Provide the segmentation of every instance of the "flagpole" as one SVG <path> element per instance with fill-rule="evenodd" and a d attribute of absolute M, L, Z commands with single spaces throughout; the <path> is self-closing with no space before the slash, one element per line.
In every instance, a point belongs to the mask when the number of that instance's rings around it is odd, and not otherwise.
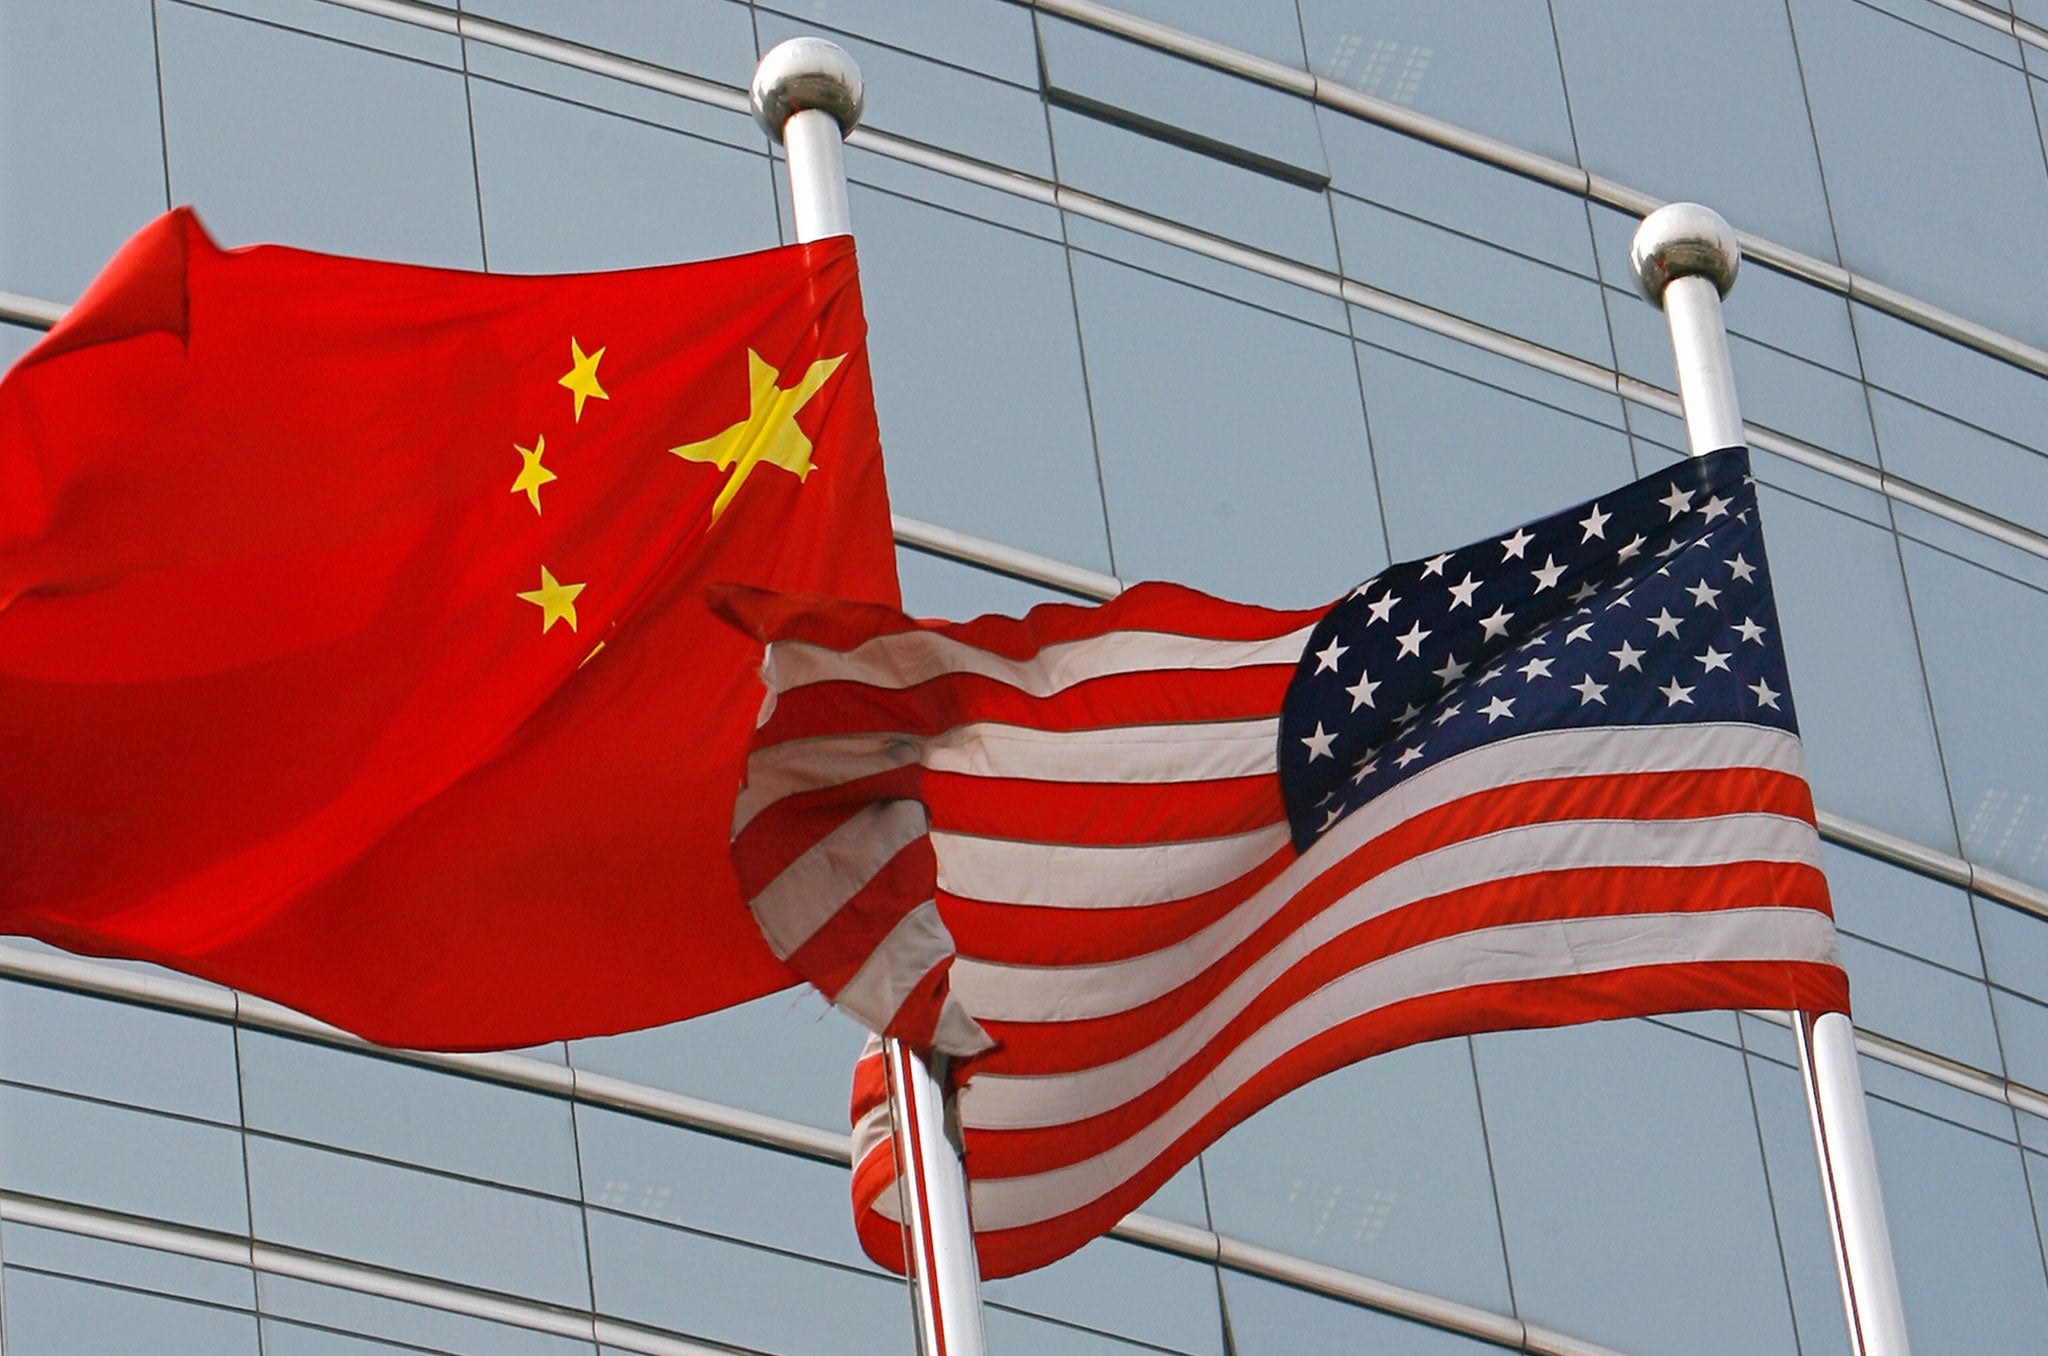
<path fill-rule="evenodd" d="M 1856 1052 L 1854 1030 L 1846 1014 L 1792 1015 L 1852 1347 L 1857 1356 L 1911 1356 Z M 1690 453 L 1695 456 L 1746 443 L 1720 304 L 1734 283 L 1742 259 L 1734 230 L 1718 213 L 1695 203 L 1673 203 L 1648 215 L 1634 236 L 1630 262 L 1644 296 L 1664 309 L 1670 329 Z"/>
<path fill-rule="evenodd" d="M 907 1268 L 915 1287 L 917 1320 L 923 1356 L 984 1356 L 986 1346 L 981 1308 L 979 1272 L 968 1209 L 967 1180 L 959 1153 L 947 1130 L 947 1103 L 943 1085 L 924 1060 L 894 1038 L 883 1040 Z M 800 37 L 781 42 L 760 60 L 750 88 L 756 120 L 787 152 L 794 225 L 799 243 L 852 234 L 842 141 L 857 123 L 863 108 L 863 82 L 856 63 L 842 48 L 821 38 Z"/>

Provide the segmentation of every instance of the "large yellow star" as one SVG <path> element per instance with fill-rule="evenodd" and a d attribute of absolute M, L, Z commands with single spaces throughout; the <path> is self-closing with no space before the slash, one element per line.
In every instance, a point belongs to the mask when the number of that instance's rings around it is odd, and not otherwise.
<path fill-rule="evenodd" d="M 573 632 L 577 629 L 577 618 L 574 601 L 587 585 L 583 583 L 561 584 L 544 565 L 541 569 L 541 585 L 537 590 L 520 592 L 517 596 L 542 608 L 543 616 L 543 634 L 547 633 L 558 620 L 565 620 Z"/>
<path fill-rule="evenodd" d="M 511 488 L 512 493 L 526 492 L 537 515 L 541 513 L 540 486 L 557 480 L 558 476 L 541 463 L 545 452 L 545 440 L 543 435 L 537 438 L 536 445 L 531 449 L 515 446 L 515 450 L 522 459 L 522 469 Z"/>
<path fill-rule="evenodd" d="M 598 364 L 607 350 L 601 347 L 586 356 L 577 340 L 572 336 L 572 368 L 558 383 L 574 394 L 574 418 L 578 423 L 587 398 L 608 399 L 609 397 L 598 382 L 596 373 Z"/>
<path fill-rule="evenodd" d="M 686 460 L 709 463 L 731 473 L 713 505 L 713 521 L 719 517 L 758 464 L 770 464 L 805 480 L 811 467 L 812 443 L 795 422 L 796 415 L 844 360 L 845 354 L 813 362 L 793 388 L 779 386 L 780 373 L 756 352 L 748 350 L 750 409 L 748 417 L 708 439 L 671 448 L 673 454 Z"/>

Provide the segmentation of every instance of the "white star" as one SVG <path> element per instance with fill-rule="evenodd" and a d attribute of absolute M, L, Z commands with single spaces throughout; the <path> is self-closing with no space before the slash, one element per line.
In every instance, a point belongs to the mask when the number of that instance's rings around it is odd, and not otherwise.
<path fill-rule="evenodd" d="M 1419 744 L 1405 751 L 1396 760 L 1396 767 L 1405 767 L 1422 757 L 1423 744 Z"/>
<path fill-rule="evenodd" d="M 1679 685 L 1674 677 L 1668 685 L 1657 690 L 1667 697 L 1667 707 L 1674 706 L 1681 703 L 1692 704 L 1692 688 Z"/>
<path fill-rule="evenodd" d="M 1748 563 L 1742 554 L 1738 553 L 1736 557 L 1723 563 L 1729 567 L 1733 578 L 1742 582 L 1751 582 L 1755 573 L 1755 566 Z"/>
<path fill-rule="evenodd" d="M 1639 661 L 1646 652 L 1635 649 L 1626 639 L 1618 650 L 1609 653 L 1617 661 L 1619 670 L 1632 669 L 1640 673 L 1643 671 Z"/>
<path fill-rule="evenodd" d="M 1405 705 L 1397 719 L 1398 724 L 1404 727 L 1412 725 L 1421 713 L 1421 708 L 1412 703 Z"/>
<path fill-rule="evenodd" d="M 1419 656 L 1420 643 L 1432 633 L 1421 627 L 1417 619 L 1411 626 L 1411 630 L 1397 637 L 1400 647 L 1396 657 Z"/>
<path fill-rule="evenodd" d="M 1318 720 L 1314 733 L 1301 739 L 1309 751 L 1309 760 L 1311 764 L 1319 758 L 1333 757 L 1332 746 L 1337 737 L 1336 733 L 1326 733 Z"/>
<path fill-rule="evenodd" d="M 1369 605 L 1370 618 L 1367 625 L 1388 620 L 1392 609 L 1401 599 L 1389 592 Z"/>
<path fill-rule="evenodd" d="M 1532 573 L 1536 582 L 1536 591 L 1540 592 L 1556 586 L 1558 582 L 1566 571 L 1566 567 L 1557 565 L 1554 560 L 1554 556 L 1547 555 L 1544 566 L 1534 569 Z"/>
<path fill-rule="evenodd" d="M 1761 679 L 1755 684 L 1750 685 L 1749 689 L 1756 694 L 1760 707 L 1768 707 L 1779 710 L 1777 698 L 1783 694 L 1773 691 L 1765 680 Z"/>
<path fill-rule="evenodd" d="M 1483 639 L 1499 638 L 1505 636 L 1510 615 L 1504 607 L 1498 607 L 1491 616 L 1480 620 L 1483 631 Z"/>
<path fill-rule="evenodd" d="M 1709 606 L 1718 607 L 1717 601 L 1720 590 L 1711 587 L 1702 579 L 1686 590 L 1694 599 L 1697 606 Z"/>
<path fill-rule="evenodd" d="M 1512 716 L 1512 705 L 1516 699 L 1496 696 L 1480 711 L 1487 716 L 1489 725 L 1501 718 L 1508 718 Z"/>
<path fill-rule="evenodd" d="M 1530 681 L 1539 676 L 1547 678 L 1552 676 L 1551 669 L 1553 661 L 1547 658 L 1532 658 L 1519 670 L 1523 675 L 1526 681 Z"/>
<path fill-rule="evenodd" d="M 1521 559 L 1527 544 L 1534 540 L 1533 536 L 1520 527 L 1512 535 L 1501 540 L 1499 544 L 1503 547 L 1505 552 L 1504 559 Z"/>
<path fill-rule="evenodd" d="M 1646 539 L 1639 534 L 1634 537 L 1632 541 L 1619 548 L 1616 558 L 1617 563 L 1624 563 L 1636 556 L 1646 543 Z"/>
<path fill-rule="evenodd" d="M 1450 586 L 1451 610 L 1461 605 L 1468 606 L 1472 604 L 1473 596 L 1480 585 L 1468 571 L 1462 583 Z"/>
<path fill-rule="evenodd" d="M 1716 670 L 1729 671 L 1728 662 L 1730 655 L 1720 652 L 1709 644 L 1704 654 L 1697 658 L 1703 665 L 1703 673 Z"/>
<path fill-rule="evenodd" d="M 1667 609 L 1661 609 L 1658 615 L 1650 619 L 1655 627 L 1659 636 L 1671 635 L 1675 637 L 1679 628 L 1679 619 L 1672 616 Z"/>
<path fill-rule="evenodd" d="M 1441 712 L 1432 723 L 1439 727 L 1461 713 L 1462 705 L 1454 703 Z"/>
<path fill-rule="evenodd" d="M 1582 544 L 1597 538 L 1604 540 L 1604 527 L 1613 515 L 1602 511 L 1596 501 L 1588 517 L 1578 523 L 1584 530 Z"/>
<path fill-rule="evenodd" d="M 1571 629 L 1566 635 L 1566 644 L 1582 640 L 1590 641 L 1593 622 L 1585 622 Z"/>
<path fill-rule="evenodd" d="M 1434 676 L 1447 685 L 1456 682 L 1464 676 L 1469 668 L 1469 663 L 1461 663 L 1451 656 L 1446 661 L 1444 667 L 1434 671 Z"/>
<path fill-rule="evenodd" d="M 1424 563 L 1421 577 L 1440 576 L 1454 553 L 1446 552 L 1433 557 Z"/>
<path fill-rule="evenodd" d="M 1355 766 L 1354 771 L 1350 779 L 1354 785 L 1360 784 L 1377 769 L 1377 758 L 1366 758 L 1359 761 Z"/>
<path fill-rule="evenodd" d="M 1344 809 L 1341 805 L 1330 809 L 1318 832 L 1328 831 L 1343 815 Z"/>
<path fill-rule="evenodd" d="M 1342 645 L 1336 637 L 1332 636 L 1326 648 L 1322 652 L 1317 652 L 1318 666 L 1314 673 L 1319 674 L 1326 671 L 1337 672 L 1338 662 L 1347 651 L 1349 647 Z"/>
<path fill-rule="evenodd" d="M 1745 620 L 1734 628 L 1744 641 L 1751 641 L 1761 645 L 1765 629 L 1749 618 Z"/>
<path fill-rule="evenodd" d="M 1354 712 L 1361 707 L 1374 708 L 1373 694 L 1381 683 L 1370 679 L 1368 675 L 1362 671 L 1358 683 L 1344 690 L 1353 698 L 1351 709 Z"/>
<path fill-rule="evenodd" d="M 1674 484 L 1669 495 L 1658 501 L 1670 510 L 1670 516 L 1673 521 L 1691 508 L 1691 494 Z"/>
<path fill-rule="evenodd" d="M 1624 591 L 1607 604 L 1606 610 L 1612 610 L 1616 607 L 1627 606 L 1632 606 L 1632 589 Z"/>
<path fill-rule="evenodd" d="M 1722 515 L 1726 517 L 1731 501 L 1714 494 L 1701 507 L 1704 522 L 1712 522 Z"/>
<path fill-rule="evenodd" d="M 1570 596 L 1570 601 L 1576 604 L 1582 604 L 1592 597 L 1597 591 L 1596 587 L 1589 581 L 1582 583 Z"/>
<path fill-rule="evenodd" d="M 1688 548 L 1686 543 L 1681 540 L 1674 539 L 1657 553 L 1658 558 L 1669 558 Z"/>
<path fill-rule="evenodd" d="M 1608 685 L 1597 683 L 1588 674 L 1583 678 L 1581 683 L 1573 686 L 1573 690 L 1580 694 L 1582 706 L 1594 702 L 1605 705 L 1604 693 Z"/>

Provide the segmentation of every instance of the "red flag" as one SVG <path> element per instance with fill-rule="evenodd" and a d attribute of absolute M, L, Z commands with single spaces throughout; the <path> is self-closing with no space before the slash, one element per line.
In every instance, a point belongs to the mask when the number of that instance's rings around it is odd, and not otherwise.
<path fill-rule="evenodd" d="M 732 799 L 760 702 L 757 647 L 705 610 L 706 586 L 727 580 L 894 603 L 897 588 L 851 241 L 836 240 L 694 265 L 553 278 L 491 276 L 330 257 L 271 245 L 223 252 L 182 209 L 139 232 L 57 327 L 0 381 L 0 927 L 79 951 L 154 961 L 267 996 L 387 1044 L 481 1049 L 630 1029 L 719 1008 L 795 982 L 762 940 L 738 892 L 727 850 Z"/>

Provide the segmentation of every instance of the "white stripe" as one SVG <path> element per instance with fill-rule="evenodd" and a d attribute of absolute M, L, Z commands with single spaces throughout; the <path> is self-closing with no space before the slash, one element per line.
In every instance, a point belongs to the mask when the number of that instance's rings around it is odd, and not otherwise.
<path fill-rule="evenodd" d="M 926 900 L 901 918 L 848 982 L 830 997 L 834 1003 L 874 1032 L 886 1031 L 920 981 L 954 952 L 954 945 L 933 901 Z M 941 1048 L 951 1055 L 972 1055 L 993 1047 L 988 1035 L 962 1011 L 950 1024 L 942 1014 L 935 1040 L 947 1040 Z M 949 995 L 948 1004 L 958 1003 Z"/>
<path fill-rule="evenodd" d="M 1093 1158 L 1051 1172 L 974 1182 L 971 1202 L 977 1229 L 994 1230 L 1038 1223 L 1085 1205 L 1134 1175 L 1251 1077 L 1323 1031 L 1400 1001 L 1477 984 L 1530 981 L 1637 966 L 1690 962 L 1787 961 L 1839 965 L 1833 926 L 1824 915 L 1805 909 L 1765 908 L 1684 914 L 1589 918 L 1514 926 L 1462 934 L 1399 953 L 1350 973 L 1310 995 L 1243 1043 L 1174 1107 L 1133 1136 Z M 1065 1101 L 1058 1079 L 1004 1079 L 985 1074 L 971 1081 L 961 1096 L 961 1112 L 970 1130 L 989 1127 L 988 1108 L 1016 1098 L 1005 1085 L 1037 1084 L 1034 1100 Z"/>
<path fill-rule="evenodd" d="M 1017 780 L 1142 784 L 1211 780 L 1273 774 L 1277 768 L 1278 719 L 1100 727 L 1070 731 L 1045 730 L 997 722 L 972 722 L 924 739 L 892 731 L 794 739 L 756 750 L 748 760 L 748 782 L 735 805 L 735 836 L 762 810 L 783 796 L 839 785 L 917 762 L 934 771 Z"/>
<path fill-rule="evenodd" d="M 749 907 L 778 957 L 785 960 L 804 944 L 905 847 L 922 837 L 927 826 L 924 805 L 912 799 L 871 802 L 804 852 L 749 901 Z"/>
<path fill-rule="evenodd" d="M 1540 731 L 1467 750 L 1419 773 L 1352 813 L 1321 839 L 1280 877 L 1298 889 L 1327 865 L 1413 816 L 1477 792 L 1520 782 L 1560 777 L 1750 767 L 1802 775 L 1798 736 L 1770 727 L 1735 723 Z M 971 839 L 934 832 L 941 882 L 961 880 L 960 895 L 986 902 L 1097 909 L 1120 902 L 1153 902 L 1185 896 L 1136 888 L 1126 879 L 1135 865 L 1148 870 L 1152 860 L 1138 855 L 1151 848 L 1073 849 L 1047 860 L 1042 843 L 1014 845 L 1038 853 L 1039 869 L 1029 876 L 1030 889 L 1004 889 L 1004 873 L 1016 866 L 993 845 L 1007 840 Z M 1205 842 L 1188 845 L 1190 859 L 1202 864 L 1217 858 Z M 1244 865 L 1247 871 L 1264 859 L 1252 856 Z"/>
<path fill-rule="evenodd" d="M 1242 667 L 1296 664 L 1314 626 L 1310 624 L 1285 635 L 1261 640 L 1237 641 L 1128 629 L 1049 645 L 1023 660 L 1008 658 L 939 632 L 920 630 L 877 636 L 846 652 L 803 641 L 778 641 L 765 666 L 770 687 L 781 693 L 828 680 L 857 682 L 897 691 L 945 676 L 966 673 L 990 677 L 1038 697 L 1048 697 L 1079 683 L 1115 674 L 1169 670 L 1225 670 Z"/>
<path fill-rule="evenodd" d="M 1587 868 L 1718 866 L 1748 861 L 1793 862 L 1819 866 L 1819 836 L 1807 822 L 1778 815 L 1748 814 L 1684 820 L 1570 820 L 1526 825 L 1457 841 L 1402 862 L 1347 892 L 1275 944 L 1183 1030 L 1200 1031 L 1197 1046 L 1295 962 L 1376 916 L 1456 890 L 1542 871 Z M 1132 1010 L 1183 986 L 1243 944 L 1304 885 L 1289 869 L 1232 912 L 1176 944 L 1109 964 L 1044 967 L 1013 966 L 960 957 L 951 971 L 954 991 L 976 1016 L 998 1021 L 1045 1022 L 1084 1020 Z"/>
<path fill-rule="evenodd" d="M 1233 882 L 1290 844 L 1290 827 L 1283 822 L 1221 838 L 1108 847 L 1022 842 L 932 831 L 931 838 L 938 861 L 938 889 L 954 897 L 1014 904 L 1094 909 L 1145 906 L 1189 898 Z"/>

